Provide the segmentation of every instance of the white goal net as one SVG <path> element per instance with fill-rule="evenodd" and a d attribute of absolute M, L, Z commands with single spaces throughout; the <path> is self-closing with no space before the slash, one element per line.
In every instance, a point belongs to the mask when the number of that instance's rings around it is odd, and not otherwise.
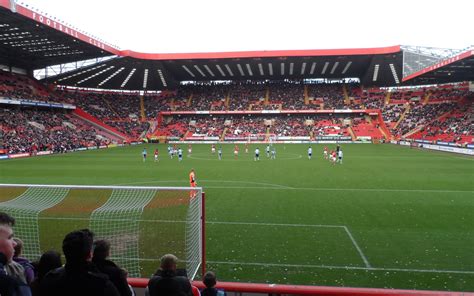
<path fill-rule="evenodd" d="M 180 260 L 180 268 L 185 268 L 190 279 L 194 278 L 203 262 L 203 196 L 201 188 L 176 187 L 145 187 L 97 186 L 38 185 L 0 184 L 0 211 L 8 213 L 16 219 L 14 230 L 16 236 L 22 239 L 24 243 L 23 255 L 31 260 L 37 260 L 42 252 L 52 249 L 61 251 L 62 240 L 68 232 L 89 227 L 95 234 L 95 239 L 107 239 L 111 244 L 111 259 L 120 266 L 128 271 L 129 277 L 149 277 L 159 266 L 159 260 L 162 255 L 169 253 L 177 255 Z"/>

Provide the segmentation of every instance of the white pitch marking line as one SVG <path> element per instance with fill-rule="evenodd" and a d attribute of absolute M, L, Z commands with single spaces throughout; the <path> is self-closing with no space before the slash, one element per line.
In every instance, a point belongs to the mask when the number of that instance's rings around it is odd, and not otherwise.
<path fill-rule="evenodd" d="M 470 190 L 448 190 L 426 189 L 396 189 L 374 188 L 336 188 L 314 187 L 291 187 L 283 185 L 270 183 L 264 183 L 245 181 L 229 181 L 207 180 L 200 180 L 204 182 L 235 183 L 263 185 L 268 185 L 274 187 L 244 186 L 205 186 L 207 185 L 201 186 L 205 189 L 261 189 L 286 190 L 296 190 L 319 191 L 356 191 L 379 192 L 416 192 L 439 193 L 474 193 L 474 191 Z M 181 182 L 184 184 L 183 180 L 158 180 L 154 181 L 150 180 L 151 181 L 135 182 L 130 182 L 124 183 L 114 184 L 114 186 L 124 185 L 139 184 L 170 183 L 175 182 Z"/>
<path fill-rule="evenodd" d="M 195 157 L 194 155 L 203 155 L 201 154 L 192 154 L 192 155 L 188 155 L 189 158 L 199 160 L 219 161 L 230 161 L 235 162 L 236 160 L 232 157 L 220 159 L 216 158 L 215 158 Z M 303 156 L 301 154 L 289 153 L 283 153 L 279 154 L 279 160 L 290 160 L 301 159 Z M 248 158 L 244 159 L 242 158 L 237 161 L 254 162 L 253 158 Z M 281 155 L 293 155 L 293 157 L 281 157 Z"/>
<path fill-rule="evenodd" d="M 347 226 L 343 226 L 344 229 L 351 240 L 353 244 L 357 250 L 359 254 L 363 260 L 367 268 L 372 268 L 372 267 L 356 241 L 349 230 Z"/>
<path fill-rule="evenodd" d="M 254 222 L 256 223 L 250 222 L 230 222 L 210 221 L 206 221 L 206 224 L 213 224 L 234 225 L 241 225 L 262 226 L 273 226 L 294 227 L 308 227 L 329 228 L 344 228 L 345 226 L 340 225 L 336 225 L 314 224 L 295 224 L 273 223 L 260 223 Z"/>
<path fill-rule="evenodd" d="M 209 182 L 214 183 L 212 182 L 223 183 L 234 183 L 247 184 L 266 185 L 272 186 L 285 189 L 294 189 L 294 187 L 291 187 L 283 185 L 271 183 L 256 182 L 246 181 L 231 181 L 223 180 L 225 181 L 209 180 L 199 180 L 202 182 Z"/>
<path fill-rule="evenodd" d="M 415 192 L 438 193 L 474 193 L 474 191 L 469 191 L 447 190 L 437 190 L 407 189 L 381 189 L 359 188 L 307 188 L 285 187 L 251 187 L 247 186 L 243 187 L 235 186 L 208 186 L 204 185 L 201 187 L 205 190 L 206 189 L 258 189 L 281 190 L 293 190 L 298 191 L 296 190 L 309 191 L 355 191 L 378 192 Z"/>
<path fill-rule="evenodd" d="M 241 222 L 236 222 L 214 221 L 206 221 L 206 224 L 211 224 L 234 225 L 241 225 L 264 226 L 273 226 L 296 227 L 308 227 L 331 228 L 342 228 L 345 226 L 337 225 L 330 225 L 320 224 L 322 225 L 314 224 L 293 224 L 271 223 L 263 223 Z M 115 221 L 129 221 L 144 222 L 167 223 L 190 223 L 189 221 L 181 220 L 158 220 L 142 219 L 138 220 L 128 219 L 96 219 L 94 220 Z M 90 220 L 90 218 L 79 217 L 75 218 L 76 217 L 39 217 L 40 220 L 80 220 L 78 221 L 85 220 Z"/>
<path fill-rule="evenodd" d="M 248 184 L 263 185 L 274 186 L 272 187 L 250 187 L 246 186 L 238 187 L 219 187 L 205 186 L 208 188 L 231 188 L 229 189 L 236 188 L 271 188 L 275 187 L 281 189 L 295 189 L 294 187 L 290 187 L 288 186 L 270 183 L 255 182 L 247 181 L 229 181 L 223 180 L 225 181 L 217 180 L 199 180 L 200 182 L 221 183 L 225 183 Z M 142 181 L 134 182 L 120 183 L 112 185 L 113 186 L 129 185 L 140 184 L 144 184 L 167 183 L 176 183 L 180 182 L 184 184 L 183 180 L 152 180 L 148 181 Z"/>
<path fill-rule="evenodd" d="M 440 190 L 432 189 L 434 190 L 428 189 L 388 189 L 366 188 L 313 188 L 306 188 L 303 187 L 299 188 L 294 188 L 294 190 L 302 190 L 325 191 L 369 191 L 378 192 L 422 192 L 445 193 L 474 193 L 474 191 L 466 190 L 467 191 L 459 190 Z"/>
<path fill-rule="evenodd" d="M 367 258 L 362 251 L 358 244 L 349 230 L 347 226 L 335 225 L 327 225 L 305 224 L 289 224 L 267 223 L 260 223 L 240 222 L 208 222 L 206 223 L 213 224 L 236 225 L 241 225 L 264 226 L 273 226 L 296 227 L 304 227 L 339 228 L 343 228 L 349 237 L 352 243 L 358 252 L 364 263 L 367 268 L 372 268 Z"/>
<path fill-rule="evenodd" d="M 445 270 L 427 269 L 413 269 L 395 268 L 371 267 L 345 266 L 323 265 L 295 264 L 267 263 L 242 262 L 224 261 L 209 261 L 209 260 L 205 263 L 212 264 L 239 265 L 259 266 L 278 267 L 301 268 L 309 268 L 332 269 L 353 270 L 376 271 L 381 271 L 388 272 L 386 271 L 403 272 L 432 273 L 441 273 L 464 274 L 474 274 L 474 271 Z M 111 259 L 134 260 L 155 262 L 159 262 L 160 258 L 150 258 L 116 257 L 111 257 Z M 185 260 L 178 260 L 181 262 L 188 262 Z"/>
<path fill-rule="evenodd" d="M 233 189 L 263 189 L 286 190 L 293 190 L 322 191 L 356 191 L 379 192 L 416 192 L 439 193 L 474 193 L 474 191 L 452 190 L 432 190 L 426 189 L 428 190 L 422 189 L 387 189 L 365 188 L 309 188 L 299 187 L 301 188 L 291 187 L 248 187 L 228 186 L 230 187 L 222 186 L 205 186 L 204 184 L 203 188 L 216 189 L 226 189 L 224 188 Z"/>
<path fill-rule="evenodd" d="M 284 267 L 307 268 L 335 269 L 356 270 L 381 271 L 391 271 L 408 272 L 431 273 L 442 273 L 465 274 L 474 274 L 474 271 L 443 270 L 427 269 L 414 269 L 392 268 L 363 267 L 351 266 L 342 266 L 320 265 L 309 265 L 287 264 L 263 263 L 237 262 L 225 261 L 206 261 L 206 263 L 213 264 L 241 265 L 262 266 Z M 155 258 L 151 260 L 156 260 Z"/>
<path fill-rule="evenodd" d="M 365 267 L 347 266 L 316 265 L 281 264 L 269 263 L 232 262 L 208 261 L 205 263 L 218 264 L 245 265 L 264 266 L 286 267 L 309 268 L 335 269 L 358 270 L 390 271 L 414 272 L 425 273 L 442 273 L 465 274 L 474 274 L 474 271 L 439 270 L 421 269 L 411 269 L 389 268 L 378 268 L 369 266 Z M 301 227 L 313 227 L 336 228 L 343 228 L 348 232 L 349 236 L 358 250 L 360 250 L 346 226 L 338 225 L 299 224 L 291 224 L 269 223 L 232 222 L 214 221 L 206 221 L 206 224 L 224 224 L 264 226 L 278 226 Z M 89 218 L 77 217 L 79 218 L 69 217 L 39 217 L 39 220 L 90 220 Z M 188 221 L 172 220 L 137 220 L 140 222 L 154 222 L 177 223 L 185 223 Z M 146 261 L 159 261 L 159 258 L 140 258 L 137 260 Z M 366 257 L 361 253 L 362 258 Z M 128 258 L 120 258 L 124 260 Z M 124 219 L 120 219 L 122 222 Z"/>

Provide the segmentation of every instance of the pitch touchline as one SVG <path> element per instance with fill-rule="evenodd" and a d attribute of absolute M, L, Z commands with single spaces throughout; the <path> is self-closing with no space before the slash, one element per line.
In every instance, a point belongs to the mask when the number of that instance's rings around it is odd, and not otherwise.
<path fill-rule="evenodd" d="M 205 263 L 212 264 L 241 265 L 256 266 L 282 267 L 297 268 L 309 268 L 330 269 L 353 270 L 376 271 L 383 271 L 406 272 L 429 273 L 442 273 L 465 274 L 474 274 L 474 271 L 445 270 L 427 269 L 415 269 L 397 268 L 369 267 L 347 266 L 323 265 L 299 264 L 291 264 L 269 263 L 242 262 L 228 261 L 209 261 L 209 260 Z M 144 258 L 122 257 L 111 257 L 111 259 L 118 260 L 134 260 L 152 262 L 159 262 L 160 258 Z M 185 260 L 178 260 L 181 262 L 188 262 Z"/>
<path fill-rule="evenodd" d="M 408 272 L 431 273 L 444 273 L 467 274 L 474 274 L 474 271 L 443 270 L 425 269 L 414 269 L 392 268 L 363 267 L 349 266 L 342 266 L 320 265 L 309 265 L 287 264 L 265 263 L 237 262 L 222 261 L 206 261 L 206 263 L 213 264 L 243 265 L 258 266 L 264 266 L 285 267 L 308 268 L 336 269 L 356 270 L 381 271 L 395 271 Z M 151 259 L 155 261 L 158 259 Z"/>

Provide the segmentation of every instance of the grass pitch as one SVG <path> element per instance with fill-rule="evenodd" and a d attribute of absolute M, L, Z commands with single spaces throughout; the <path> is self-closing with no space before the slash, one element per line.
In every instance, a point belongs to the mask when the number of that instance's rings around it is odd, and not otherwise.
<path fill-rule="evenodd" d="M 0 162 L 1 183 L 163 186 L 188 186 L 188 171 L 195 168 L 198 184 L 206 191 L 207 219 L 207 268 L 215 271 L 221 281 L 262 282 L 270 283 L 441 290 L 474 291 L 474 158 L 389 145 L 342 145 L 344 156 L 343 164 L 332 165 L 322 157 L 323 145 L 313 145 L 313 159 L 308 160 L 306 152 L 309 145 L 276 145 L 277 159 L 272 161 L 264 155 L 265 145 L 258 145 L 261 152 L 260 161 L 253 161 L 255 145 L 251 145 L 247 155 L 242 144 L 239 157 L 234 160 L 233 145 L 223 145 L 223 160 L 211 154 L 210 145 L 193 145 L 193 155 L 187 155 L 187 145 L 181 145 L 186 154 L 182 162 L 168 157 L 165 145 L 145 145 L 12 160 Z M 80 200 L 69 197 L 55 207 L 40 213 L 40 237 L 42 250 L 53 248 L 60 250 L 60 242 L 65 234 L 72 229 L 87 227 L 90 213 L 107 200 L 107 192 Z M 159 257 L 143 235 L 140 244 L 148 259 Z M 142 263 L 144 277 L 150 275 L 158 265 L 158 261 L 149 260 Z M 19 196 L 17 191 L 0 191 L 0 202 Z M 159 233 L 160 238 L 180 229 L 165 229 L 161 226 Z M 156 164 L 151 157 L 156 146 L 160 151 L 160 161 Z M 149 225 L 143 225 L 144 231 L 152 235 L 158 231 Z M 144 164 L 140 153 L 145 146 L 148 151 L 148 159 Z M 82 219 L 57 221 L 57 217 L 77 217 Z"/>

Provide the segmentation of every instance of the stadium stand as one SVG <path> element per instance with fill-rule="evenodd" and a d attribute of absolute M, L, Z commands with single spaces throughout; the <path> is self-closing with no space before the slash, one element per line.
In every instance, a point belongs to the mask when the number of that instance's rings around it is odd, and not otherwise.
<path fill-rule="evenodd" d="M 3 85 L 0 91 L 3 97 L 44 100 L 74 104 L 104 123 L 136 140 L 147 135 L 181 137 L 200 135 L 211 137 L 223 137 L 257 135 L 302 136 L 353 135 L 354 140 L 360 137 L 384 138 L 379 129 L 379 123 L 364 119 L 351 121 L 346 128 L 340 125 L 328 124 L 323 119 L 314 118 L 314 129 L 307 128 L 303 119 L 293 116 L 286 118 L 269 118 L 271 125 L 254 122 L 258 118 L 241 116 L 221 116 L 208 119 L 200 118 L 166 118 L 166 122 L 158 122 L 160 112 L 213 111 L 252 111 L 273 110 L 284 111 L 288 110 L 351 109 L 372 109 L 381 110 L 383 120 L 396 138 L 406 135 L 413 139 L 444 140 L 448 142 L 470 143 L 472 139 L 469 125 L 457 121 L 467 120 L 472 101 L 466 88 L 449 85 L 438 89 L 428 88 L 421 88 L 386 91 L 376 88 L 363 89 L 358 83 L 340 84 L 305 84 L 301 82 L 242 82 L 231 84 L 199 83 L 183 85 L 173 92 L 142 96 L 122 93 L 61 90 L 49 91 L 38 82 L 32 83 L 28 77 L 6 73 L 1 74 Z M 440 116 L 455 111 L 455 115 L 437 124 L 446 123 L 441 126 L 426 126 L 430 131 L 422 128 Z M 443 137 L 433 137 L 434 130 L 448 134 Z M 225 128 L 215 128 L 216 124 L 220 126 L 226 122 L 231 123 Z M 447 133 L 448 128 L 455 129 L 453 133 Z M 333 129 L 320 129 L 324 125 Z M 453 123 L 453 128 L 446 125 Z M 463 107 L 457 111 L 458 105 Z"/>
<path fill-rule="evenodd" d="M 250 105 L 257 104 L 260 102 L 265 100 L 267 86 L 263 83 L 250 83 L 248 84 L 237 84 L 232 86 L 230 92 L 230 96 L 228 110 L 249 110 L 252 106 Z"/>
<path fill-rule="evenodd" d="M 386 123 L 390 125 L 397 122 L 405 110 L 405 105 L 401 104 L 392 104 L 388 105 L 385 105 L 382 110 L 383 118 Z"/>
<path fill-rule="evenodd" d="M 413 134 L 410 138 L 415 139 L 420 139 L 432 141 L 439 141 L 451 143 L 467 144 L 473 142 L 474 127 L 473 108 L 472 104 L 465 104 L 457 110 L 452 111 L 452 113 L 438 120 L 433 121 L 423 128 L 418 132 Z"/>
<path fill-rule="evenodd" d="M 440 116 L 448 112 L 452 112 L 457 105 L 456 103 L 451 103 L 429 104 L 428 105 L 418 104 L 411 103 L 410 109 L 406 115 L 396 128 L 392 130 L 395 135 L 402 137 L 406 135 L 410 132 L 416 129 L 424 126 L 432 121 L 437 119 Z"/>
<path fill-rule="evenodd" d="M 149 96 L 144 96 L 144 109 L 146 118 L 150 120 L 156 119 L 156 116 L 157 118 L 159 112 L 166 111 L 171 111 L 171 100 L 167 95 L 163 96 L 155 95 L 151 95 Z"/>
<path fill-rule="evenodd" d="M 342 88 L 342 84 L 336 83 L 334 84 L 309 84 L 308 87 L 309 96 L 321 102 L 322 100 L 323 109 L 341 109 L 345 108 L 344 101 L 344 96 Z"/>
<path fill-rule="evenodd" d="M 86 147 L 107 145 L 111 143 L 112 139 L 86 122 L 81 120 L 70 113 L 48 109 L 3 108 L 0 108 L 0 118 L 1 128 L 3 132 L 3 143 L 4 147 L 10 153 L 17 153 L 41 151 L 49 150 L 55 152 L 64 152 Z"/>
<path fill-rule="evenodd" d="M 0 97 L 4 97 L 19 98 L 40 100 L 49 101 L 54 101 L 54 97 L 50 96 L 48 91 L 45 86 L 34 79 L 28 77 L 28 76 L 11 73 L 0 71 Z"/>
<path fill-rule="evenodd" d="M 137 95 L 130 95 L 110 93 L 78 92 L 62 91 L 57 93 L 62 100 L 73 104 L 80 107 L 85 111 L 103 122 L 132 137 L 133 138 L 138 138 L 147 131 L 150 125 L 148 122 L 141 122 L 140 105 L 140 100 Z M 160 105 L 158 105 L 158 109 L 160 109 Z"/>

